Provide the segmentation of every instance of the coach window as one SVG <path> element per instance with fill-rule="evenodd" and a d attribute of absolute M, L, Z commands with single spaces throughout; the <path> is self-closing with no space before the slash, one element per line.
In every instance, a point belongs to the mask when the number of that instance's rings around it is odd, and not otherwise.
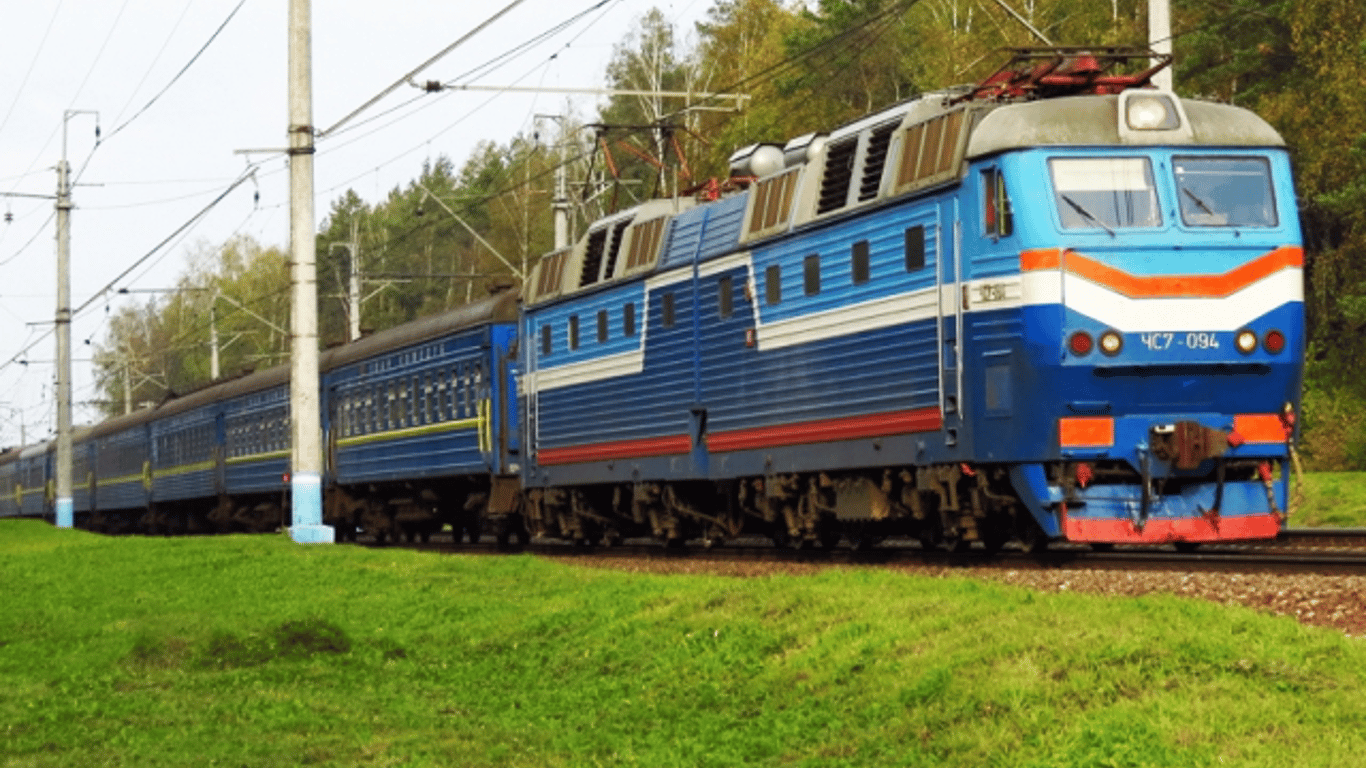
<path fill-rule="evenodd" d="M 599 343 L 606 342 L 608 338 L 608 314 L 606 310 L 599 310 L 597 314 L 597 340 Z"/>
<path fill-rule="evenodd" d="M 473 399 L 474 367 L 467 364 L 462 387 L 463 395 L 463 405 L 465 416 L 470 419 L 476 415 L 473 406 Z"/>
<path fill-rule="evenodd" d="M 404 412 L 405 426 L 411 427 L 419 424 L 419 417 L 422 407 L 421 399 L 420 378 L 414 375 L 405 380 L 401 381 L 405 396 L 404 403 Z"/>
<path fill-rule="evenodd" d="M 542 356 L 550 356 L 552 348 L 552 329 L 549 324 L 541 325 L 541 350 Z"/>
<path fill-rule="evenodd" d="M 579 323 L 577 315 L 571 315 L 568 320 L 568 331 L 569 339 L 568 346 L 571 351 L 579 349 Z"/>
<path fill-rule="evenodd" d="M 674 293 L 666 293 L 661 296 L 662 304 L 662 326 L 666 328 L 674 326 L 675 316 Z"/>
<path fill-rule="evenodd" d="M 439 423 L 450 419 L 446 409 L 447 402 L 446 387 L 446 381 L 449 375 L 444 367 L 437 370 L 434 388 L 435 403 L 434 407 L 435 421 Z"/>
<path fill-rule="evenodd" d="M 913 272 L 924 268 L 926 263 L 925 230 L 924 225 L 917 225 L 906 229 L 904 233 L 905 237 L 905 267 L 907 272 Z"/>
<path fill-rule="evenodd" d="M 870 252 L 869 241 L 861 240 L 853 244 L 851 248 L 851 275 L 853 284 L 858 285 L 868 282 L 870 278 Z"/>
<path fill-rule="evenodd" d="M 1013 215 L 1010 202 L 1006 191 L 1003 172 L 996 168 L 989 168 L 981 172 L 981 185 L 983 200 L 983 222 L 984 234 L 994 239 L 1010 236 L 1013 230 Z"/>
<path fill-rule="evenodd" d="M 730 276 L 720 277 L 717 284 L 718 294 L 718 314 L 721 319 L 725 319 L 733 316 L 733 282 Z"/>
<path fill-rule="evenodd" d="M 460 393 L 464 388 L 464 363 L 459 361 L 451 371 L 451 418 L 464 418 L 464 411 L 460 409 Z"/>
<path fill-rule="evenodd" d="M 782 294 L 781 287 L 781 270 L 779 265 L 774 264 L 765 268 L 765 298 L 766 304 L 773 305 L 780 303 Z"/>
<path fill-rule="evenodd" d="M 804 269 L 803 282 L 804 280 L 804 292 L 806 296 L 812 296 L 820 293 L 820 258 L 818 254 L 805 257 L 803 265 Z"/>
<path fill-rule="evenodd" d="M 624 336 L 629 337 L 634 336 L 636 332 L 635 327 L 635 308 L 634 303 L 625 303 L 622 311 L 623 331 Z"/>
<path fill-rule="evenodd" d="M 432 380 L 432 372 L 428 372 L 422 378 L 422 402 L 425 403 L 425 414 L 423 414 L 423 424 L 434 424 L 436 421 L 436 387 Z"/>

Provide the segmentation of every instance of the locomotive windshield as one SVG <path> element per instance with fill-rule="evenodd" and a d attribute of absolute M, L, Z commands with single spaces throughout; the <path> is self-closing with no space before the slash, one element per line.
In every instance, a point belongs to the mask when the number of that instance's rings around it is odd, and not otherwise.
<path fill-rule="evenodd" d="M 1173 168 L 1184 224 L 1191 226 L 1273 227 L 1278 224 L 1268 162 L 1263 158 L 1200 157 L 1178 156 L 1173 159 Z"/>
<path fill-rule="evenodd" d="M 1067 229 L 1103 228 L 1113 235 L 1116 228 L 1153 227 L 1161 224 L 1152 171 L 1147 157 L 1125 158 L 1055 158 L 1048 161 L 1062 226 Z"/>

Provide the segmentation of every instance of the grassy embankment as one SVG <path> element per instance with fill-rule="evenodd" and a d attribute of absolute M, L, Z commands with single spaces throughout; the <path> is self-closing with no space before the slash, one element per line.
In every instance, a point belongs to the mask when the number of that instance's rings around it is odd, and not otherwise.
<path fill-rule="evenodd" d="M 0 735 L 3 766 L 97 765 L 674 766 L 1341 766 L 1366 754 L 1366 645 L 1341 635 L 1246 610 L 1163 596 L 1119 600 L 1076 594 L 1038 594 L 998 585 L 864 569 L 756 579 L 646 575 L 573 568 L 524 556 L 460 557 L 342 547 L 302 547 L 279 536 L 164 539 L 106 538 L 25 521 L 0 521 Z"/>
<path fill-rule="evenodd" d="M 1292 510 L 1290 525 L 1301 527 L 1366 527 L 1366 472 L 1315 472 L 1304 475 L 1303 503 Z"/>

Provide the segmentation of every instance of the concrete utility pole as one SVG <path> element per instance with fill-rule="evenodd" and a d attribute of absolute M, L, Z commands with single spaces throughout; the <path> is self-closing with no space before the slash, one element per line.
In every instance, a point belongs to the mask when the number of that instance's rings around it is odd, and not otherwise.
<path fill-rule="evenodd" d="M 358 232 L 358 220 L 353 217 L 351 229 L 351 239 L 349 247 L 350 266 L 349 275 L 349 297 L 348 301 L 349 311 L 349 341 L 357 341 L 361 336 L 360 258 Z"/>
<path fill-rule="evenodd" d="M 210 381 L 218 381 L 220 374 L 219 343 L 217 325 L 216 306 L 218 294 L 216 288 L 210 300 L 209 314 L 210 318 L 210 349 L 211 353 L 210 366 Z"/>
<path fill-rule="evenodd" d="M 56 348 L 57 426 L 55 523 L 58 528 L 72 528 L 74 519 L 71 421 L 72 417 L 71 397 L 70 306 L 69 257 L 70 237 L 70 211 L 72 207 L 69 184 L 69 169 L 66 158 L 64 117 L 64 139 L 63 156 L 58 165 L 58 186 L 56 207 L 57 223 L 57 273 Z"/>
<path fill-rule="evenodd" d="M 311 96 L 311 0 L 289 0 L 289 98 L 288 153 L 290 158 L 292 287 L 290 408 L 292 437 L 291 482 L 292 520 L 290 535 L 296 543 L 334 543 L 334 528 L 322 524 L 322 457 L 319 384 L 319 361 L 317 319 L 316 251 L 314 228 L 314 145 Z"/>
<path fill-rule="evenodd" d="M 67 150 L 67 124 L 71 117 L 81 114 L 99 114 L 91 111 L 79 110 L 66 110 L 63 116 L 63 138 L 62 157 L 57 167 L 58 177 L 57 199 L 55 204 L 57 221 L 57 303 L 55 315 L 56 337 L 57 438 L 55 476 L 55 523 L 58 528 L 71 528 L 74 523 L 73 474 L 71 356 L 70 336 L 71 312 L 70 287 L 70 212 L 72 208 Z M 98 139 L 98 123 L 95 133 Z"/>
<path fill-rule="evenodd" d="M 1153 52 L 1160 55 L 1170 55 L 1173 51 L 1170 18 L 1170 9 L 1169 0 L 1149 0 L 1148 16 L 1150 47 Z M 1172 66 L 1168 66 L 1152 76 L 1152 83 L 1160 89 L 1166 91 L 1173 91 L 1173 81 Z"/>

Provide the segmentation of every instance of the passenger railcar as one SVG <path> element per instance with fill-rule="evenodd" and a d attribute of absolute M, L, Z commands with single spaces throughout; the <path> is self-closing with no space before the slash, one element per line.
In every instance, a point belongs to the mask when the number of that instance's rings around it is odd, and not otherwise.
<path fill-rule="evenodd" d="M 16 491 L 18 487 L 18 459 L 22 446 L 7 448 L 0 452 L 0 517 L 19 517 L 19 505 L 16 495 Z"/>
<path fill-rule="evenodd" d="M 976 88 L 933 94 L 822 135 L 736 154 L 748 188 L 716 202 L 656 201 L 598 223 L 575 247 L 545 256 L 531 276 L 522 320 L 528 521 L 534 532 L 590 540 L 646 533 L 668 540 L 723 537 L 764 529 L 777 539 L 832 544 L 845 534 L 864 544 L 891 534 L 914 534 L 928 544 L 1007 541 L 1197 542 L 1274 536 L 1282 522 L 1302 359 L 1302 252 L 1287 153 L 1276 132 L 1249 111 L 1141 88 L 1152 71 L 1129 77 L 1107 74 L 1126 52 L 1021 54 L 1021 65 Z"/>
<path fill-rule="evenodd" d="M 324 520 L 344 539 L 362 529 L 380 539 L 427 537 L 448 525 L 461 537 L 478 538 L 485 509 L 493 502 L 506 512 L 515 512 L 518 489 L 520 431 L 515 373 L 518 291 L 507 289 L 486 300 L 377 334 L 327 353 L 323 358 L 324 426 L 327 449 Z M 503 538 L 517 531 L 505 513 L 498 522 L 508 524 L 494 532 Z"/>

